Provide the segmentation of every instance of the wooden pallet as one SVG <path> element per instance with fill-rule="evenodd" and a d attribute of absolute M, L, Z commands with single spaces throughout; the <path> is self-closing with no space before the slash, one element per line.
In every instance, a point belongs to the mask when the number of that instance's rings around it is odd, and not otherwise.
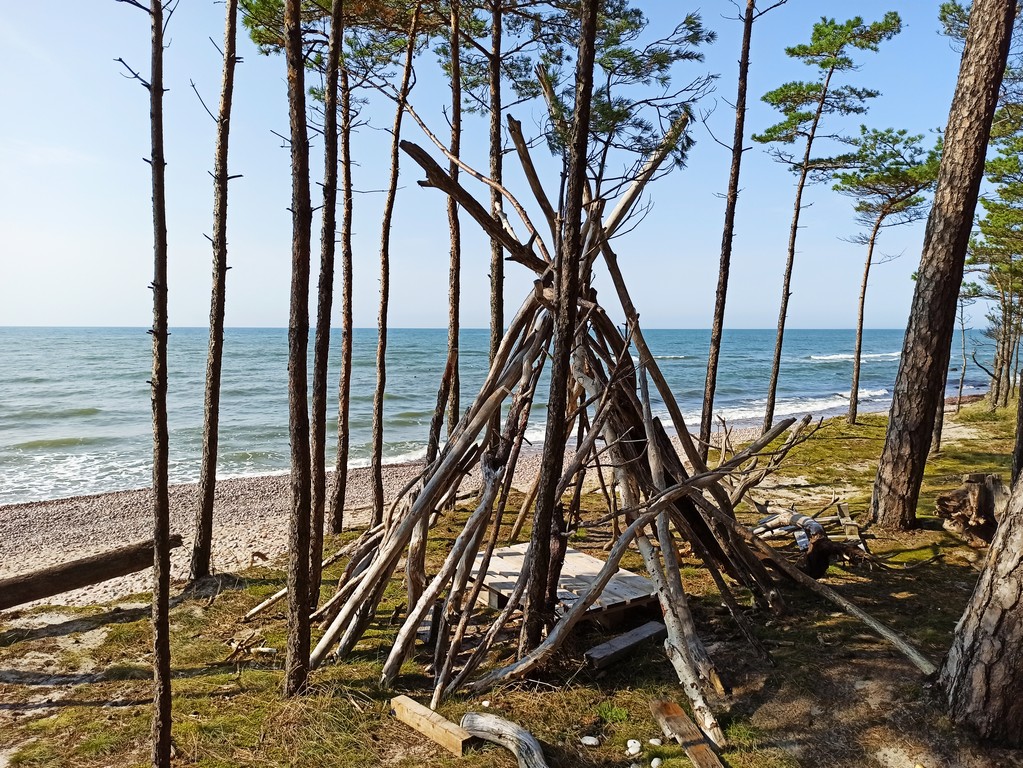
<path fill-rule="evenodd" d="M 507 602 L 521 573 L 528 544 L 524 543 L 495 550 L 484 578 L 484 588 L 479 598 L 492 608 L 502 608 Z M 655 587 L 649 579 L 620 568 L 604 588 L 601 594 L 588 610 L 586 614 L 605 613 L 648 604 L 656 600 Z M 563 615 L 589 588 L 604 565 L 604 561 L 568 547 L 558 586 L 558 614 Z M 473 578 L 477 577 L 483 556 L 478 554 L 473 571 Z"/>

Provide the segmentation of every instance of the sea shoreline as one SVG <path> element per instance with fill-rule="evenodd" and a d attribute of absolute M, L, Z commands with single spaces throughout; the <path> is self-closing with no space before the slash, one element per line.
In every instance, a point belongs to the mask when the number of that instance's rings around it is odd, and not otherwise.
<path fill-rule="evenodd" d="M 109 550 L 127 544 L 152 538 L 151 495 L 146 488 L 0 505 L 0 579 Z M 262 561 L 272 562 L 286 555 L 291 493 L 288 472 L 220 478 L 215 498 L 212 564 L 214 573 L 233 573 Z M 170 486 L 171 532 L 181 534 L 185 545 L 171 552 L 172 579 L 182 585 L 186 579 L 195 526 L 194 518 L 198 495 L 198 483 L 183 483 Z M 42 602 L 58 605 L 85 605 L 114 600 L 151 590 L 151 574 L 148 570 L 58 595 Z M 367 525 L 372 497 L 370 467 L 349 468 L 344 528 L 358 528 Z M 425 467 L 424 460 L 383 465 L 385 497 L 389 501 Z M 516 468 L 515 486 L 525 491 L 539 471 L 542 446 L 525 446 Z M 731 441 L 739 443 L 753 439 L 760 433 L 757 427 L 730 427 Z M 479 486 L 478 473 L 472 472 L 462 486 L 468 492 Z M 955 405 L 956 398 L 946 398 L 946 406 Z M 979 396 L 963 397 L 963 402 L 975 401 Z M 328 474 L 328 484 L 333 483 L 333 472 Z"/>

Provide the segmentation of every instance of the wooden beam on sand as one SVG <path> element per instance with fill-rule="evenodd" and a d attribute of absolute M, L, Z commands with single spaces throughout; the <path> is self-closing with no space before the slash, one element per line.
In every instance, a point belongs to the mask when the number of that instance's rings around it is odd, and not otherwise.
<path fill-rule="evenodd" d="M 726 768 L 724 764 L 708 743 L 703 734 L 680 706 L 673 701 L 657 699 L 650 702 L 650 708 L 654 718 L 660 726 L 665 736 L 675 740 L 682 746 L 695 768 Z"/>
<path fill-rule="evenodd" d="M 0 580 L 0 610 L 98 583 L 117 577 L 140 571 L 153 565 L 153 541 L 149 540 L 28 573 Z M 170 537 L 170 549 L 182 546 L 182 537 L 176 534 Z"/>

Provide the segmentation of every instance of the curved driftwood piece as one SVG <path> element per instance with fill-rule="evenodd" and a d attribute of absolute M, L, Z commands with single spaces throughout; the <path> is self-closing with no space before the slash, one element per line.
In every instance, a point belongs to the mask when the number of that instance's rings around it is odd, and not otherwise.
<path fill-rule="evenodd" d="M 17 575 L 0 581 L 0 610 L 36 600 L 45 598 L 146 569 L 153 566 L 153 541 L 149 540 L 57 565 L 34 572 Z M 182 536 L 174 534 L 169 538 L 170 549 L 182 546 Z"/>
<path fill-rule="evenodd" d="M 470 712 L 461 717 L 460 726 L 474 737 L 496 743 L 510 750 L 517 757 L 519 768 L 548 768 L 540 743 L 527 731 L 516 724 L 495 715 Z"/>

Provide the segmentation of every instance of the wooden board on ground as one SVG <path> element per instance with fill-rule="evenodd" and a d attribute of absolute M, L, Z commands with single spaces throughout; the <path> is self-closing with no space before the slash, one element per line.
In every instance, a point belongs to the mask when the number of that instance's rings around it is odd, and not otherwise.
<path fill-rule="evenodd" d="M 457 756 L 463 755 L 465 747 L 474 738 L 468 731 L 406 696 L 397 696 L 390 701 L 391 710 L 397 719 L 424 735 Z"/>
<path fill-rule="evenodd" d="M 484 589 L 480 594 L 491 608 L 500 608 L 505 605 L 523 568 L 528 542 L 517 545 L 496 549 L 493 554 L 484 579 Z M 588 610 L 586 614 L 603 613 L 652 603 L 657 599 L 654 585 L 649 579 L 620 568 L 604 588 L 601 594 Z M 558 614 L 563 615 L 589 588 L 604 565 L 604 561 L 568 547 L 558 585 Z M 477 556 L 472 578 L 477 577 L 483 553 Z"/>
<path fill-rule="evenodd" d="M 653 639 L 660 640 L 665 638 L 667 634 L 665 625 L 660 622 L 651 621 L 606 642 L 592 648 L 585 653 L 585 658 L 588 664 L 597 670 L 608 666 L 627 655 L 641 643 Z"/>
<path fill-rule="evenodd" d="M 696 768 L 727 768 L 708 743 L 702 733 L 680 706 L 671 700 L 651 700 L 650 708 L 654 718 L 660 726 L 665 736 L 673 739 L 681 745 Z"/>

